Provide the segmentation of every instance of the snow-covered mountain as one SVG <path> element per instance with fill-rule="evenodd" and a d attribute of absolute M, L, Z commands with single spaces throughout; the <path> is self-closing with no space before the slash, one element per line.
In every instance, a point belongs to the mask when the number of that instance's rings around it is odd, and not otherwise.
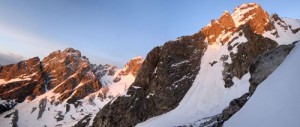
<path fill-rule="evenodd" d="M 235 8 L 231 15 L 227 10 L 218 20 L 213 20 L 209 24 L 194 35 L 181 37 L 176 40 L 167 42 L 165 45 L 154 48 L 147 56 L 145 61 L 142 66 L 139 74 L 133 85 L 139 89 L 130 87 L 127 93 L 128 96 L 117 98 L 113 103 L 104 106 L 95 117 L 93 127 L 102 126 L 128 126 L 149 127 L 160 126 L 164 127 L 179 126 L 221 126 L 225 122 L 241 108 L 254 93 L 256 87 L 276 69 L 293 48 L 296 41 L 300 40 L 300 24 L 299 20 L 286 18 L 281 18 L 276 14 L 270 15 L 263 10 L 261 6 L 255 3 L 248 3 Z M 260 63 L 269 63 L 267 65 Z"/>
<path fill-rule="evenodd" d="M 134 58 L 127 63 L 123 69 L 119 69 L 115 66 L 107 65 L 96 65 L 90 64 L 88 60 L 85 56 L 81 56 L 80 51 L 69 48 L 63 51 L 57 51 L 52 53 L 41 61 L 37 57 L 11 65 L 4 66 L 0 68 L 0 94 L 1 98 L 0 109 L 1 112 L 0 119 L 1 126 L 11 126 L 11 125 L 36 127 L 45 126 L 85 126 L 92 124 L 91 119 L 93 119 L 95 115 L 103 106 L 119 96 L 124 96 L 128 88 L 134 80 L 137 72 L 143 62 L 143 58 L 139 57 Z"/>
<path fill-rule="evenodd" d="M 166 42 L 164 45 L 153 48 L 144 60 L 140 56 L 130 60 L 122 69 L 118 69 L 114 66 L 108 65 L 92 65 L 79 51 L 69 48 L 63 51 L 55 51 L 41 61 L 39 58 L 34 58 L 14 64 L 0 67 L 0 124 L 4 126 L 72 126 L 83 127 L 87 126 L 102 127 L 126 127 L 131 126 L 148 127 L 195 126 L 205 127 L 215 126 L 275 126 L 296 125 L 296 114 L 300 113 L 296 106 L 300 102 L 297 98 L 297 60 L 300 36 L 300 20 L 280 17 L 276 14 L 269 15 L 261 6 L 255 3 L 249 3 L 236 7 L 232 13 L 225 11 L 219 19 L 213 20 L 209 24 L 193 35 L 180 37 L 175 40 Z M 281 112 L 283 116 L 273 115 Z M 284 106 L 281 102 L 290 104 Z M 272 123 L 273 118 L 278 121 Z"/>

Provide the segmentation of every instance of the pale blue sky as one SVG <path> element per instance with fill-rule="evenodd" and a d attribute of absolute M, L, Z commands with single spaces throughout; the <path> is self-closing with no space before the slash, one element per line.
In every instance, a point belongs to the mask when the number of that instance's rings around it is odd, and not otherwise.
<path fill-rule="evenodd" d="M 79 50 L 90 59 L 91 63 L 108 63 L 122 66 L 130 59 L 138 55 L 145 57 L 148 52 L 154 47 L 163 44 L 167 41 L 183 35 L 190 35 L 197 32 L 204 26 L 209 23 L 211 19 L 216 19 L 227 9 L 230 13 L 237 6 L 243 3 L 254 2 L 259 3 L 270 14 L 276 12 L 281 16 L 300 19 L 300 0 L 283 0 L 269 1 L 263 0 L 259 1 L 213 0 L 117 0 L 25 0 L 0 0 L 0 55 L 3 54 L 14 56 L 25 59 L 36 56 L 42 58 L 51 52 L 57 50 L 62 50 L 68 47 L 72 47 Z"/>

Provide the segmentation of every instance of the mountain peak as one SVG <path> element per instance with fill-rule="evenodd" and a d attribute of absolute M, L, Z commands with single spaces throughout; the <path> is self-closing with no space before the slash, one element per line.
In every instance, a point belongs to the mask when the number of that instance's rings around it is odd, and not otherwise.
<path fill-rule="evenodd" d="M 143 60 L 143 57 L 141 56 L 137 56 L 131 59 L 132 60 Z"/>
<path fill-rule="evenodd" d="M 243 4 L 235 8 L 232 14 L 225 10 L 218 20 L 212 20 L 210 24 L 209 24 L 200 31 L 206 36 L 206 37 L 209 44 L 211 44 L 218 41 L 223 43 L 227 42 L 230 37 L 231 34 L 238 28 L 243 25 L 249 25 L 252 30 L 256 33 L 258 34 L 262 34 L 266 31 L 270 30 L 274 27 L 271 22 L 270 22 L 268 13 L 264 11 L 260 5 L 255 3 L 246 3 L 248 4 Z"/>
<path fill-rule="evenodd" d="M 259 34 L 263 34 L 265 32 L 269 25 L 269 17 L 268 13 L 264 11 L 262 7 L 258 4 L 254 3 L 249 3 L 247 4 L 243 4 L 234 9 L 232 16 L 235 23 L 235 26 L 238 27 L 247 23 L 248 23 L 255 32 Z"/>
<path fill-rule="evenodd" d="M 260 5 L 256 3 L 245 3 L 235 8 L 234 11 L 235 13 L 235 11 L 246 10 L 246 9 L 249 10 L 259 7 L 260 7 Z"/>
<path fill-rule="evenodd" d="M 81 57 L 81 52 L 78 50 L 71 48 L 66 48 L 63 52 L 64 54 L 77 56 L 80 57 Z"/>
<path fill-rule="evenodd" d="M 229 13 L 227 14 L 231 14 L 226 10 L 222 13 L 224 14 Z"/>

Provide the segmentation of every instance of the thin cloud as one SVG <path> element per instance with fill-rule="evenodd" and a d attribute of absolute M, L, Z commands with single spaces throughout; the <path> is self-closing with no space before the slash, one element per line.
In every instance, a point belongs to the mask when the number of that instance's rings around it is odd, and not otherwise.
<path fill-rule="evenodd" d="M 44 56 L 53 51 L 54 51 L 68 47 L 63 43 L 53 40 L 47 38 L 37 34 L 30 31 L 28 31 L 18 28 L 15 27 L 6 23 L 0 22 L 0 36 L 7 38 L 14 41 L 16 43 L 20 46 L 30 48 L 27 50 L 29 50 L 34 54 L 42 56 Z"/>
<path fill-rule="evenodd" d="M 24 58 L 24 57 L 18 54 L 13 53 L 9 52 L 0 52 L 0 65 L 4 65 L 13 64 L 23 60 Z"/>
<path fill-rule="evenodd" d="M 51 52 L 59 50 L 63 50 L 66 48 L 71 47 L 73 46 L 69 43 L 57 41 L 48 38 L 39 34 L 24 29 L 18 28 L 8 23 L 5 23 L 0 21 L 0 37 L 10 41 L 2 42 L 0 42 L 1 45 L 1 43 L 7 45 L 6 47 L 2 46 L 0 46 L 0 51 L 2 51 L 1 58 L 0 60 L 4 62 L 0 62 L 2 65 L 14 63 L 23 59 L 26 59 L 38 56 L 42 59 L 46 56 L 50 54 Z M 121 63 L 117 58 L 113 59 L 112 57 L 103 57 L 106 56 L 111 56 L 108 54 L 102 53 L 98 55 L 95 55 L 95 53 L 91 53 L 87 51 L 86 50 L 87 56 L 89 58 L 91 63 L 101 64 L 99 63 L 104 64 L 106 63 L 116 65 L 121 67 L 125 65 L 119 64 Z M 21 57 L 12 57 L 15 55 L 8 55 L 8 53 L 2 53 L 5 52 L 12 52 L 24 55 Z M 17 49 L 14 47 L 16 46 L 20 47 Z M 84 50 L 81 51 L 84 52 Z M 72 47 L 75 48 L 77 47 Z"/>

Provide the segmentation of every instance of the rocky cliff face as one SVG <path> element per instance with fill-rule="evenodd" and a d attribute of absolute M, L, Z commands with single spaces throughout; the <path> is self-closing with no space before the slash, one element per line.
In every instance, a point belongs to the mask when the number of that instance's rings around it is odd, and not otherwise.
<path fill-rule="evenodd" d="M 235 38 L 228 43 L 228 49 L 230 52 L 229 56 L 232 59 L 232 63 L 224 62 L 223 78 L 225 83 L 225 87 L 229 87 L 233 85 L 233 80 L 232 82 L 233 77 L 242 78 L 248 71 L 249 66 L 254 59 L 259 55 L 267 51 L 274 49 L 278 44 L 274 41 L 268 38 L 266 38 L 261 35 L 255 33 L 249 25 L 243 25 L 236 31 L 240 31 L 239 33 L 239 37 L 240 37 L 244 36 L 247 41 L 243 43 L 234 43 L 234 44 L 231 42 L 235 41 Z M 237 53 L 234 53 L 233 48 L 237 48 Z"/>
<path fill-rule="evenodd" d="M 0 74 L 0 78 L 2 82 L 0 86 L 0 93 L 1 99 L 5 100 L 9 100 L 16 99 L 17 102 L 22 102 L 27 96 L 29 100 L 33 99 L 37 96 L 44 94 L 48 90 L 54 89 L 54 93 L 60 93 L 60 95 L 56 98 L 61 102 L 68 98 L 68 102 L 73 102 L 86 96 L 91 93 L 95 92 L 101 88 L 100 82 L 93 72 L 90 64 L 87 58 L 81 56 L 80 51 L 69 48 L 62 52 L 58 51 L 51 53 L 49 56 L 45 57 L 43 61 L 36 57 L 25 61 L 20 62 L 14 65 L 10 65 L 1 67 Z"/>
<path fill-rule="evenodd" d="M 202 54 L 205 51 L 204 36 L 200 34 L 194 34 L 196 35 L 183 37 L 175 41 L 168 42 L 163 46 L 154 48 L 147 56 L 138 73 L 135 81 L 129 89 L 126 96 L 117 98 L 113 103 L 105 106 L 95 117 L 93 126 L 133 126 L 149 118 L 162 114 L 175 108 L 188 90 L 192 84 L 198 71 Z M 118 113 L 118 116 L 114 115 Z"/>
<path fill-rule="evenodd" d="M 219 19 L 210 21 L 211 23 L 192 36 L 183 37 L 175 41 L 169 42 L 162 46 L 154 48 L 147 56 L 139 72 L 135 81 L 129 89 L 126 96 L 118 98 L 114 101 L 103 108 L 95 117 L 93 126 L 133 126 L 150 118 L 160 115 L 157 119 L 166 117 L 168 119 L 167 115 L 161 115 L 170 111 L 177 107 L 179 103 L 186 94 L 190 89 L 193 83 L 200 86 L 205 85 L 213 85 L 219 83 L 216 85 L 223 85 L 225 92 L 220 94 L 223 98 L 230 98 L 235 99 L 230 103 L 230 107 L 226 108 L 229 102 L 211 100 L 212 105 L 207 104 L 203 104 L 208 111 L 202 112 L 198 115 L 206 119 L 201 119 L 193 124 L 193 120 L 189 125 L 202 126 L 212 125 L 217 120 L 226 119 L 244 105 L 251 93 L 242 93 L 240 98 L 236 99 L 232 98 L 234 93 L 229 93 L 230 89 L 234 89 L 240 85 L 237 81 L 246 82 L 251 85 L 250 89 L 253 89 L 253 77 L 249 82 L 242 79 L 247 73 L 254 77 L 251 69 L 253 61 L 260 59 L 260 55 L 273 50 L 271 54 L 275 54 L 280 51 L 285 57 L 287 52 L 279 50 L 285 46 L 276 47 L 287 42 L 280 41 L 284 36 L 293 30 L 284 27 L 288 24 L 280 18 L 276 20 L 276 17 L 268 15 L 258 4 L 252 3 L 241 5 L 234 10 L 232 14 L 226 11 L 223 14 Z M 202 57 L 208 48 L 212 56 L 220 56 L 214 54 L 223 53 L 219 58 L 207 58 L 210 60 L 207 64 L 211 65 L 211 71 L 218 70 L 217 72 L 204 72 L 209 75 L 213 74 L 218 75 L 220 72 L 223 77 L 223 82 L 204 82 L 209 84 L 200 84 L 194 83 L 197 74 L 201 72 L 200 65 L 203 61 Z M 139 126 L 155 126 L 155 119 L 147 121 Z M 218 117 L 205 116 L 209 111 L 214 112 L 219 112 Z M 257 76 L 261 78 L 265 78 L 280 64 L 276 64 L 265 76 Z M 209 97 L 216 96 L 212 93 L 201 90 L 199 92 L 207 93 Z M 190 100 L 193 101 L 207 101 L 199 96 L 199 100 Z M 201 104 L 194 110 L 202 111 Z M 278 26 L 278 21 L 282 21 L 283 26 Z M 160 121 L 161 125 L 170 125 Z M 288 37 L 297 36 L 290 33 Z M 181 110 L 179 109 L 174 111 L 178 114 Z M 295 40 L 291 39 L 287 43 L 291 43 Z M 217 88 L 207 88 L 211 90 Z M 215 103 L 219 107 L 214 107 Z M 205 81 L 210 79 L 201 79 Z M 296 37 L 293 39 L 300 39 Z"/>
<path fill-rule="evenodd" d="M 268 13 L 263 10 L 261 6 L 255 3 L 251 3 L 247 4 L 244 4 L 235 8 L 233 13 L 232 16 L 234 19 L 236 26 L 238 26 L 242 24 L 249 24 L 249 25 L 255 33 L 259 34 L 263 34 L 264 32 L 269 31 L 275 29 L 274 24 L 271 23 L 269 17 Z"/>
<path fill-rule="evenodd" d="M 45 86 L 48 89 L 54 89 L 53 93 L 58 93 L 61 95 L 57 99 L 61 102 L 68 98 L 68 103 L 73 103 L 77 100 L 83 98 L 91 93 L 98 91 L 102 87 L 96 75 L 93 71 L 91 65 L 86 57 L 82 57 L 80 51 L 69 48 L 61 52 L 62 51 L 53 52 L 48 56 L 44 58 L 43 63 L 44 71 L 47 78 Z"/>
<path fill-rule="evenodd" d="M 234 31 L 235 27 L 235 25 L 231 15 L 229 12 L 225 11 L 221 17 L 216 21 L 217 20 L 212 20 L 211 23 L 202 29 L 201 32 L 202 33 L 206 36 L 208 40 L 207 41 L 211 44 L 217 41 L 219 41 L 223 42 L 223 43 L 228 41 L 229 37 L 229 36 L 222 38 L 217 38 L 222 34 L 232 32 Z"/>
<path fill-rule="evenodd" d="M 41 92 L 43 92 L 43 75 L 42 66 L 39 58 L 36 57 L 31 59 L 17 63 L 17 64 L 0 67 L 0 96 L 2 100 L 15 100 L 16 102 L 20 102 L 24 101 L 27 96 L 33 96 L 40 95 Z"/>
<path fill-rule="evenodd" d="M 209 44 L 211 44 L 215 42 L 219 42 L 224 43 L 229 41 L 228 39 L 230 38 L 230 34 L 234 33 L 238 31 L 240 26 L 247 24 L 255 34 L 263 34 L 264 32 L 274 30 L 275 28 L 274 24 L 270 21 L 268 13 L 264 11 L 260 5 L 254 3 L 250 3 L 248 4 L 244 4 L 234 9 L 233 14 L 231 14 L 227 11 L 226 10 L 220 18 L 216 20 L 212 20 L 210 24 L 209 24 L 201 30 L 201 34 L 202 32 L 206 37 Z"/>
<path fill-rule="evenodd" d="M 295 43 L 287 45 L 281 45 L 274 49 L 259 56 L 254 60 L 249 68 L 249 69 L 251 76 L 250 80 L 249 81 L 251 85 L 250 84 L 249 93 L 250 97 L 254 92 L 258 85 L 262 82 L 279 66 L 284 60 L 290 52 L 295 46 Z"/>

